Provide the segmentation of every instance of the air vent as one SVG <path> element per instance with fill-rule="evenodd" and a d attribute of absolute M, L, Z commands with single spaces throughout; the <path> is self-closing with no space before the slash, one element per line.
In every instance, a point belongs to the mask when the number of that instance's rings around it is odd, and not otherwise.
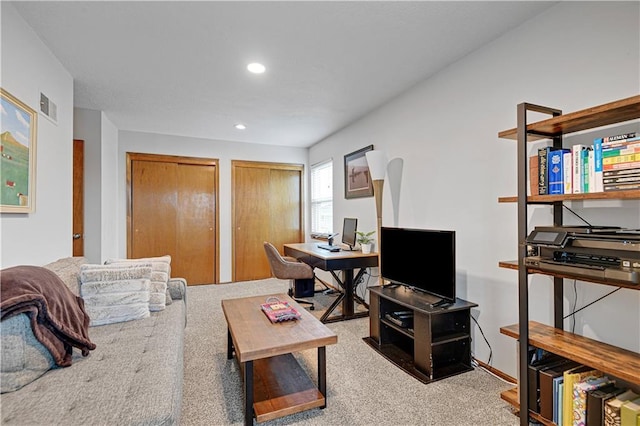
<path fill-rule="evenodd" d="M 43 93 L 41 91 L 40 96 L 40 110 L 42 114 L 48 118 L 55 124 L 57 124 L 57 105 L 52 101 Z"/>

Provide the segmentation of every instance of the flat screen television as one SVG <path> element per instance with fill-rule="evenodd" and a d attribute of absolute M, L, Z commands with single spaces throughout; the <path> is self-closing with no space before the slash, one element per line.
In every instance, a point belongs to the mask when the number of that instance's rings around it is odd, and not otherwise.
<path fill-rule="evenodd" d="M 443 304 L 455 302 L 456 292 L 455 231 L 382 227 L 380 237 L 380 258 L 381 276 L 392 283 L 406 286 L 439 297 Z"/>
<path fill-rule="evenodd" d="M 356 244 L 357 219 L 358 218 L 344 218 L 343 222 L 342 239 L 342 243 L 348 245 L 351 251 Z"/>

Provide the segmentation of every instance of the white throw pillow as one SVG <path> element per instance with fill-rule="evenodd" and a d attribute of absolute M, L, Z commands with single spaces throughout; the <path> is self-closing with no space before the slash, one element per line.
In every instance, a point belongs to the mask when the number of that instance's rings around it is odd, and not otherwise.
<path fill-rule="evenodd" d="M 159 311 L 164 310 L 167 304 L 167 284 L 170 277 L 171 267 L 170 268 L 171 258 L 170 254 L 159 257 L 142 258 L 136 259 L 107 259 L 104 264 L 108 265 L 145 264 L 151 264 L 152 268 L 149 307 L 149 311 Z"/>
<path fill-rule="evenodd" d="M 81 296 L 85 303 L 85 309 L 91 320 L 90 325 L 95 326 L 139 319 L 149 317 L 150 281 L 152 274 L 152 267 L 150 263 L 94 265 L 86 264 L 80 267 L 80 286 Z"/>

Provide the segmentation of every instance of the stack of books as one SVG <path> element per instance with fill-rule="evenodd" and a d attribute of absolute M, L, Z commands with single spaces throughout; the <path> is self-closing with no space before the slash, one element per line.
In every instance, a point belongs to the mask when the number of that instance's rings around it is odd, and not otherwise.
<path fill-rule="evenodd" d="M 632 390 L 625 389 L 617 386 L 614 380 L 606 376 L 602 372 L 541 350 L 536 350 L 536 355 L 532 357 L 529 366 L 529 408 L 559 426 L 640 426 L 640 396 Z"/>
<path fill-rule="evenodd" d="M 602 139 L 602 153 L 603 183 L 604 191 L 610 191 L 636 189 L 640 189 L 640 137 L 636 136 L 636 133 L 630 133 Z"/>
<path fill-rule="evenodd" d="M 538 195 L 554 194 L 587 193 L 610 191 L 640 189 L 640 137 L 633 132 L 595 139 L 593 145 L 576 144 L 570 148 L 559 148 L 546 147 L 538 149 L 537 162 L 537 167 L 530 166 L 531 182 L 538 181 Z"/>

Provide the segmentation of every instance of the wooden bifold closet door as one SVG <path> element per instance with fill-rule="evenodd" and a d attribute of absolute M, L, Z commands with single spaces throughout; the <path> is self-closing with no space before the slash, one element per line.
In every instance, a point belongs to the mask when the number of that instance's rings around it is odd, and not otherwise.
<path fill-rule="evenodd" d="M 128 213 L 128 258 L 135 258 L 171 255 L 171 277 L 184 277 L 189 285 L 217 283 L 219 279 L 218 266 L 217 210 L 218 160 L 210 159 L 127 153 Z"/>
<path fill-rule="evenodd" d="M 303 177 L 304 169 L 302 165 L 258 162 L 232 161 L 233 225 L 233 281 L 243 281 L 267 278 L 272 276 L 263 246 L 263 241 L 269 241 L 282 253 L 284 243 L 303 242 Z"/>

